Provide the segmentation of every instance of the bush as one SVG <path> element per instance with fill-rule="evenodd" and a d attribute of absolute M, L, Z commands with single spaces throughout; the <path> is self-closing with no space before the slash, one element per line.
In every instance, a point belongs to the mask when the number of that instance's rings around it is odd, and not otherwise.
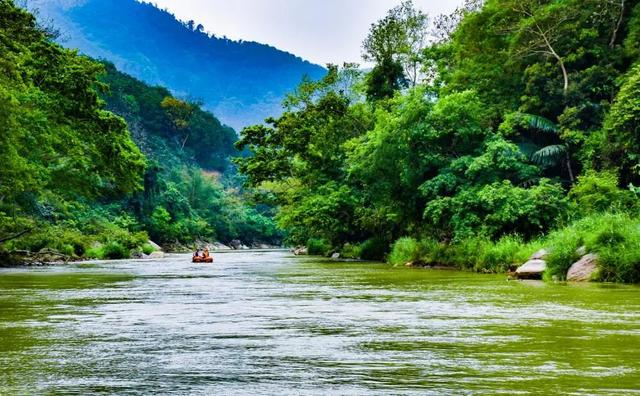
<path fill-rule="evenodd" d="M 584 245 L 588 252 L 597 254 L 601 280 L 621 282 L 640 282 L 640 219 L 633 218 L 626 214 L 605 213 L 586 217 L 563 229 L 551 233 L 546 240 L 551 252 L 547 260 L 548 268 L 546 277 L 555 276 L 563 280 L 570 266 L 580 258 L 577 249 Z"/>
<path fill-rule="evenodd" d="M 346 243 L 343 247 L 340 253 L 341 253 L 341 257 L 349 259 L 359 259 L 361 256 L 361 245 Z"/>
<path fill-rule="evenodd" d="M 155 251 L 155 248 L 151 245 L 147 243 L 142 246 L 142 252 L 147 255 L 149 255 Z"/>
<path fill-rule="evenodd" d="M 397 240 L 393 245 L 391 252 L 388 257 L 388 262 L 394 265 L 402 265 L 409 262 L 423 261 L 426 255 L 425 245 L 413 238 L 405 237 Z"/>
<path fill-rule="evenodd" d="M 628 190 L 623 190 L 618 187 L 618 178 L 615 173 L 608 171 L 601 172 L 589 171 L 584 175 L 580 176 L 576 184 L 572 189 L 569 195 L 577 204 L 581 213 L 587 214 L 596 213 L 600 213 L 613 210 L 625 210 L 632 209 L 636 204 L 637 200 L 635 194 Z"/>
<path fill-rule="evenodd" d="M 528 260 L 529 257 L 535 252 L 536 248 L 530 244 L 525 244 L 521 238 L 516 236 L 505 236 L 496 242 L 483 244 L 483 249 L 479 255 L 474 269 L 478 271 L 482 270 L 499 273 L 507 271 L 511 265 L 520 265 Z"/>
<path fill-rule="evenodd" d="M 128 249 L 120 243 L 115 241 L 111 241 L 103 246 L 102 251 L 102 258 L 107 259 L 125 259 L 130 257 L 130 250 Z"/>
<path fill-rule="evenodd" d="M 323 239 L 316 239 L 312 238 L 307 241 L 308 254 L 311 255 L 325 256 L 329 253 L 332 247 L 329 242 Z"/>
<path fill-rule="evenodd" d="M 378 237 L 374 237 L 367 240 L 360 245 L 360 258 L 364 260 L 383 260 L 389 251 L 389 244 L 382 238 Z"/>

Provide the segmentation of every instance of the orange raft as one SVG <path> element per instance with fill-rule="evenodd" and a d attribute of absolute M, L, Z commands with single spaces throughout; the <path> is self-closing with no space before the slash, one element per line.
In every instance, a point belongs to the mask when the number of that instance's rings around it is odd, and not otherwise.
<path fill-rule="evenodd" d="M 195 256 L 192 258 L 192 262 L 195 263 L 211 263 L 213 262 L 213 258 L 211 257 L 203 257 Z"/>

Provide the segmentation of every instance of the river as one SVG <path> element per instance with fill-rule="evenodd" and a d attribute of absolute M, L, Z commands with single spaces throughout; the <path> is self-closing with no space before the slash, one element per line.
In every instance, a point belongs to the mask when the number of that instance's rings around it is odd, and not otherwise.
<path fill-rule="evenodd" d="M 640 394 L 640 287 L 602 284 L 570 285 L 507 281 L 504 275 L 481 275 L 461 272 L 395 268 L 382 264 L 336 263 L 308 257 L 295 257 L 285 252 L 217 253 L 214 265 L 191 264 L 186 255 L 171 255 L 162 260 L 100 262 L 38 268 L 0 270 L 0 394 L 177 394 L 181 395 L 286 394 L 517 394 Z"/>

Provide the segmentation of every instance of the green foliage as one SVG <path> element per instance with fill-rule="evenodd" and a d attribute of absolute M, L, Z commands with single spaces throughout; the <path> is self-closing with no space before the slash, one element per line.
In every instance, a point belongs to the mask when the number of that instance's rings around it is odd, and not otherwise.
<path fill-rule="evenodd" d="M 626 81 L 620 90 L 605 122 L 603 139 L 601 143 L 605 154 L 605 161 L 609 168 L 620 168 L 623 183 L 640 184 L 640 68 L 640 64 L 632 69 Z"/>
<path fill-rule="evenodd" d="M 426 252 L 425 245 L 413 238 L 407 237 L 399 238 L 394 244 L 388 257 L 388 262 L 396 266 L 405 264 L 411 262 L 419 262 L 425 258 Z"/>
<path fill-rule="evenodd" d="M 373 237 L 366 240 L 359 246 L 360 252 L 359 258 L 366 260 L 375 260 L 380 261 L 384 259 L 390 249 L 390 245 L 388 241 L 383 238 L 379 237 Z"/>
<path fill-rule="evenodd" d="M 151 245 L 147 243 L 141 247 L 142 252 L 147 255 L 149 255 L 155 251 L 156 249 Z"/>
<path fill-rule="evenodd" d="M 636 195 L 630 191 L 618 188 L 618 178 L 616 174 L 610 171 L 597 172 L 593 171 L 589 171 L 578 178 L 577 182 L 570 192 L 569 197 L 573 199 L 578 206 L 580 213 L 586 214 L 599 213 L 617 210 L 621 211 L 637 209 L 638 200 Z"/>
<path fill-rule="evenodd" d="M 549 235 L 546 243 L 550 250 L 550 254 L 547 259 L 548 265 L 547 275 L 564 279 L 570 266 L 580 258 L 577 249 L 584 245 L 587 251 L 598 255 L 599 276 L 601 280 L 634 283 L 640 281 L 640 251 L 638 247 L 640 243 L 640 220 L 625 214 L 617 214 L 605 213 L 591 215 L 580 220 L 563 229 L 554 232 Z"/>
<path fill-rule="evenodd" d="M 124 258 L 132 251 L 141 251 L 148 238 L 145 228 L 160 242 L 188 242 L 198 239 L 223 238 L 227 240 L 241 237 L 248 243 L 259 241 L 276 243 L 281 238 L 266 208 L 261 212 L 244 201 L 243 193 L 223 184 L 217 176 L 206 176 L 200 167 L 225 170 L 236 138 L 235 132 L 197 105 L 176 99 L 165 88 L 149 86 L 117 71 L 112 64 L 101 64 L 51 43 L 49 34 L 37 26 L 34 17 L 9 1 L 0 1 L 0 51 L 3 55 L 0 64 L 0 153 L 3 165 L 0 169 L 0 239 L 7 239 L 2 249 L 38 251 L 47 248 L 75 257 Z M 123 119 L 106 109 L 122 114 Z"/>
<path fill-rule="evenodd" d="M 323 239 L 318 239 L 310 238 L 306 244 L 307 248 L 310 255 L 325 256 L 330 252 L 332 247 L 330 243 Z"/>
<path fill-rule="evenodd" d="M 345 243 L 340 251 L 341 258 L 352 259 L 360 259 L 361 257 L 361 245 L 346 243 L 346 245 Z"/>
<path fill-rule="evenodd" d="M 124 246 L 116 241 L 111 241 L 106 244 L 102 247 L 101 258 L 108 259 L 122 259 L 129 258 L 131 252 Z"/>

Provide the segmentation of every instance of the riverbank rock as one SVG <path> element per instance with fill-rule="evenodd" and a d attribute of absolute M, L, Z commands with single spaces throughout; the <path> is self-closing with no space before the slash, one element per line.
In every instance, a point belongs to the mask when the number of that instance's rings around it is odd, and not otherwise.
<path fill-rule="evenodd" d="M 549 255 L 549 251 L 545 249 L 541 249 L 533 254 L 530 258 L 530 260 L 543 260 Z"/>
<path fill-rule="evenodd" d="M 545 271 L 547 266 L 545 261 L 541 259 L 533 259 L 528 261 L 524 264 L 516 269 L 515 274 L 516 278 L 521 279 L 542 279 L 543 274 Z"/>
<path fill-rule="evenodd" d="M 219 242 L 216 242 L 210 245 L 210 246 L 212 250 L 232 250 L 232 248 Z"/>
<path fill-rule="evenodd" d="M 567 276 L 567 281 L 574 282 L 581 282 L 593 280 L 596 276 L 598 272 L 597 262 L 598 256 L 594 254 L 587 254 L 578 261 L 572 265 L 568 271 Z"/>
<path fill-rule="evenodd" d="M 146 256 L 150 259 L 161 259 L 165 257 L 165 253 L 161 251 L 154 251 L 156 252 L 152 252 L 150 255 Z"/>
<path fill-rule="evenodd" d="M 341 256 L 340 253 L 337 252 L 332 254 L 331 259 L 336 260 L 340 259 Z"/>
<path fill-rule="evenodd" d="M 154 248 L 155 251 L 161 251 L 163 250 L 161 246 L 150 240 L 149 239 L 147 243 Z"/>
<path fill-rule="evenodd" d="M 301 255 L 308 255 L 308 249 L 305 247 L 301 246 L 301 247 L 294 248 L 293 251 L 294 255 L 298 256 Z"/>

